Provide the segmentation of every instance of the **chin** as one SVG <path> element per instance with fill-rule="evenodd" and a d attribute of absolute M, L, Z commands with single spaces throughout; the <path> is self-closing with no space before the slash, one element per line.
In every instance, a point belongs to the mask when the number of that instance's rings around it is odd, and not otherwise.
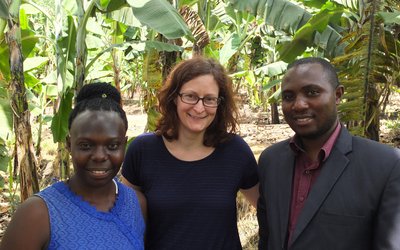
<path fill-rule="evenodd" d="M 293 131 L 300 137 L 309 139 L 313 139 L 317 138 L 322 134 L 318 131 L 316 131 L 307 129 L 303 129 L 295 128 L 295 130 L 292 126 Z"/>

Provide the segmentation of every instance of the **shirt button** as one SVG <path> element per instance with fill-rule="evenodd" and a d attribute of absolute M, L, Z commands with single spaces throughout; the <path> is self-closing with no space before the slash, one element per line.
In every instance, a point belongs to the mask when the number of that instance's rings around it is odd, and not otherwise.
<path fill-rule="evenodd" d="M 305 174 L 309 175 L 310 174 L 310 170 L 307 170 L 306 169 Z"/>
<path fill-rule="evenodd" d="M 304 196 L 300 196 L 302 197 L 299 197 L 299 199 L 302 203 L 304 200 Z"/>

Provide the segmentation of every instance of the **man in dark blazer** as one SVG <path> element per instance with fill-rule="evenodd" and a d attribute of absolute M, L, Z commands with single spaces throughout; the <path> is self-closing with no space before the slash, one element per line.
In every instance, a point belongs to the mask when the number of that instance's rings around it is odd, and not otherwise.
<path fill-rule="evenodd" d="M 307 58 L 296 61 L 290 65 L 282 81 L 282 110 L 286 121 L 295 132 L 294 137 L 271 146 L 264 151 L 259 158 L 260 178 L 260 197 L 257 210 L 260 232 L 259 249 L 276 250 L 280 249 L 299 250 L 391 250 L 400 249 L 400 150 L 373 141 L 350 135 L 346 128 L 340 124 L 337 113 L 337 107 L 344 90 L 339 83 L 335 70 L 329 62 L 320 58 Z"/>

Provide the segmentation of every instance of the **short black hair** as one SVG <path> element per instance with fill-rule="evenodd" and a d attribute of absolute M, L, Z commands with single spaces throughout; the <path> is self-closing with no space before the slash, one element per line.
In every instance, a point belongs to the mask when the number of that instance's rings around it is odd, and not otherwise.
<path fill-rule="evenodd" d="M 322 58 L 318 57 L 305 57 L 307 58 L 303 58 L 296 60 L 288 65 L 287 70 L 304 64 L 320 64 L 323 68 L 326 73 L 327 73 L 327 77 L 329 82 L 334 89 L 340 84 L 338 78 L 337 71 L 333 65 L 328 61 Z"/>
<path fill-rule="evenodd" d="M 128 123 L 125 111 L 122 108 L 122 101 L 121 96 L 119 92 L 115 87 L 108 83 L 102 82 L 95 83 L 89 84 L 83 86 L 77 96 L 76 101 L 76 105 L 70 114 L 68 124 L 68 129 L 70 129 L 73 121 L 79 114 L 87 110 L 94 111 L 113 111 L 118 113 L 123 121 L 126 129 L 128 128 Z"/>

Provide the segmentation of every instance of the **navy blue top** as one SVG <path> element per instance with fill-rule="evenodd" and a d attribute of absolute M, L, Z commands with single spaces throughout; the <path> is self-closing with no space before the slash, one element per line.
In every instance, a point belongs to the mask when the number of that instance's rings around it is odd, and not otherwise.
<path fill-rule="evenodd" d="M 229 250 L 242 249 L 237 228 L 236 203 L 237 190 L 250 188 L 258 183 L 257 164 L 253 154 L 249 147 L 243 139 L 235 135 L 231 140 L 216 147 L 213 153 L 203 159 L 195 161 L 181 161 L 169 153 L 161 137 L 152 133 L 139 136 L 129 145 L 121 174 L 131 183 L 141 187 L 147 199 L 148 215 L 146 249 L 170 249 L 213 250 L 224 249 Z"/>

